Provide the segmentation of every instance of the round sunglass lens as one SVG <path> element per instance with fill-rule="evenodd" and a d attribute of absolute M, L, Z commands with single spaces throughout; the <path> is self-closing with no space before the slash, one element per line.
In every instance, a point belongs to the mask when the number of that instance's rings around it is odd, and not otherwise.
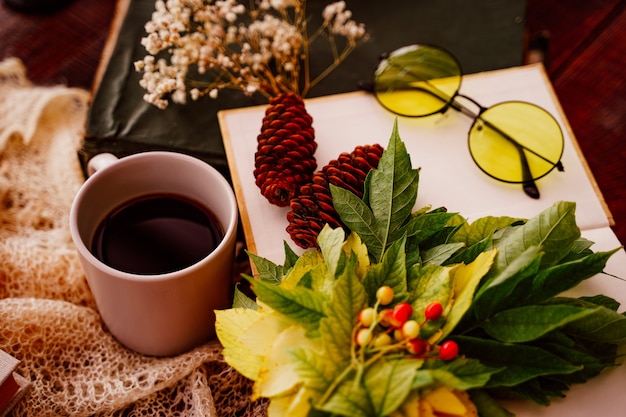
<path fill-rule="evenodd" d="M 374 75 L 374 85 L 376 97 L 385 108 L 399 115 L 415 117 L 431 115 L 442 111 L 447 107 L 459 90 L 461 82 L 461 69 L 457 60 L 446 51 L 436 47 L 425 45 L 412 45 L 395 50 L 379 63 Z"/>
<path fill-rule="evenodd" d="M 533 104 L 522 102 L 505 102 L 489 108 L 476 118 L 469 132 L 469 147 L 471 155 L 477 165 L 487 174 L 498 180 L 511 183 L 522 183 L 531 179 L 535 180 L 542 177 L 553 170 L 562 157 L 564 143 L 562 131 L 558 123 L 552 115 L 545 110 Z"/>

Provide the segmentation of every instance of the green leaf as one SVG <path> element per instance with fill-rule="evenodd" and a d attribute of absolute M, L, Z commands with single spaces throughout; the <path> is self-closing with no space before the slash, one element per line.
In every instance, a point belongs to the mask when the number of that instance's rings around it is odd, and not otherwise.
<path fill-rule="evenodd" d="M 612 251 L 592 253 L 586 256 L 540 271 L 533 280 L 532 287 L 523 302 L 527 304 L 534 303 L 539 303 L 570 289 L 577 285 L 581 282 L 601 272 L 604 268 L 610 256 L 619 250 L 619 248 Z"/>
<path fill-rule="evenodd" d="M 557 298 L 552 301 L 551 305 L 565 305 L 588 309 L 592 313 L 568 324 L 564 330 L 567 334 L 597 342 L 601 342 L 615 344 L 626 344 L 626 316 L 608 308 L 591 303 L 580 299 Z"/>
<path fill-rule="evenodd" d="M 391 137 L 385 150 L 382 155 L 376 170 L 372 170 L 369 177 L 368 190 L 369 204 L 380 228 L 380 235 L 386 248 L 389 244 L 403 236 L 402 226 L 410 216 L 417 197 L 419 170 L 412 169 L 410 157 L 398 133 L 397 119 L 395 119 Z"/>
<path fill-rule="evenodd" d="M 259 279 L 266 282 L 275 284 L 279 284 L 281 282 L 284 275 L 284 270 L 283 266 L 278 265 L 267 259 L 250 252 L 246 252 L 253 263 L 259 275 Z"/>
<path fill-rule="evenodd" d="M 429 372 L 431 376 L 431 381 L 436 381 L 453 389 L 466 390 L 482 387 L 487 383 L 493 374 L 499 372 L 503 368 L 494 368 L 483 365 L 480 361 L 464 357 L 460 357 L 450 362 L 444 362 L 436 360 L 427 361 L 426 365 L 431 369 L 424 369 L 423 372 Z"/>
<path fill-rule="evenodd" d="M 415 317 L 423 318 L 425 308 L 430 302 L 437 301 L 443 305 L 447 305 L 452 295 L 451 267 L 444 267 L 436 265 L 415 265 L 409 270 L 408 277 L 408 284 L 409 296 L 407 301 L 412 305 Z"/>
<path fill-rule="evenodd" d="M 497 417 L 515 417 L 515 415 L 503 407 L 495 400 L 488 394 L 483 390 L 469 390 L 470 397 L 472 401 L 475 405 L 478 411 L 480 416 Z"/>
<path fill-rule="evenodd" d="M 456 216 L 456 213 L 440 212 L 433 212 L 412 216 L 407 224 L 398 229 L 400 233 L 405 233 L 415 244 L 419 244 L 436 233 L 448 223 L 450 219 Z"/>
<path fill-rule="evenodd" d="M 291 248 L 286 241 L 283 241 L 283 245 L 285 254 L 285 258 L 284 265 L 283 264 L 284 271 L 288 271 L 295 264 L 299 257 Z"/>
<path fill-rule="evenodd" d="M 491 216 L 487 216 L 475 220 L 472 224 L 466 223 L 459 228 L 452 237 L 450 241 L 457 242 L 464 242 L 469 246 L 473 245 L 487 238 L 490 239 L 497 230 L 501 230 L 514 224 L 522 221 L 522 219 L 503 216 L 497 217 Z"/>
<path fill-rule="evenodd" d="M 538 347 L 529 345 L 505 343 L 477 337 L 457 336 L 453 337 L 459 344 L 461 353 L 475 359 L 479 360 L 485 365 L 497 368 L 502 367 L 502 371 L 494 374 L 486 387 L 511 387 L 540 376 L 556 374 L 570 374 L 580 370 L 581 366 L 574 365 L 564 360 L 557 355 Z"/>
<path fill-rule="evenodd" d="M 337 369 L 341 364 L 331 360 L 327 357 L 310 349 L 304 348 L 292 348 L 287 353 L 291 358 L 295 371 L 301 380 L 305 381 L 308 389 L 317 391 L 322 395 L 333 382 L 338 374 Z"/>
<path fill-rule="evenodd" d="M 400 406 L 411 390 L 412 379 L 422 362 L 411 359 L 405 359 L 388 361 L 380 359 L 367 369 L 364 376 L 364 384 L 368 393 L 376 416 L 387 416 Z"/>
<path fill-rule="evenodd" d="M 480 326 L 492 337 L 500 341 L 508 343 L 521 343 L 535 340 L 553 331 L 561 328 L 567 324 L 593 314 L 593 310 L 584 308 L 566 305 L 532 305 L 503 311 L 495 315 Z"/>
<path fill-rule="evenodd" d="M 404 300 L 408 297 L 407 290 L 407 281 L 406 258 L 404 247 L 406 241 L 403 239 L 395 242 L 385 253 L 380 263 L 372 265 L 363 279 L 363 284 L 369 297 L 368 301 L 371 306 L 376 302 L 376 290 L 385 284 L 394 290 L 394 297 L 393 304 Z"/>
<path fill-rule="evenodd" d="M 376 262 L 380 262 L 385 251 L 394 241 L 403 238 L 405 231 L 402 227 L 411 218 L 411 212 L 417 197 L 419 170 L 412 169 L 410 158 L 403 143 L 399 137 L 396 120 L 387 148 L 383 152 L 377 168 L 368 173 L 366 180 L 363 200 L 345 189 L 331 185 L 330 189 L 333 200 L 333 205 L 340 217 L 342 222 L 353 232 L 357 233 L 366 245 L 371 259 Z"/>
<path fill-rule="evenodd" d="M 319 408 L 324 411 L 330 413 L 334 416 L 367 417 L 373 417 L 375 414 L 367 392 L 364 386 L 360 384 L 356 384 L 351 380 L 342 382 L 332 396 L 325 403 L 320 405 Z"/>
<path fill-rule="evenodd" d="M 360 280 L 356 273 L 355 268 L 351 267 L 345 268 L 343 274 L 337 279 L 330 299 L 325 308 L 325 317 L 320 320 L 320 334 L 326 354 L 327 360 L 341 364 L 349 364 L 351 359 L 350 354 L 353 329 L 356 323 L 359 312 L 366 306 L 367 296 Z"/>
<path fill-rule="evenodd" d="M 240 285 L 238 282 L 235 287 L 233 303 L 232 308 L 245 308 L 255 310 L 257 310 L 258 306 L 255 301 L 250 298 L 243 292 L 239 289 Z"/>
<path fill-rule="evenodd" d="M 431 264 L 442 265 L 456 253 L 466 245 L 461 242 L 458 243 L 451 243 L 439 245 L 427 250 L 422 253 L 422 264 Z"/>
<path fill-rule="evenodd" d="M 473 322 L 480 322 L 486 319 L 495 313 L 517 303 L 517 298 L 512 295 L 520 293 L 524 295 L 529 290 L 540 263 L 542 254 L 539 253 L 537 247 L 529 247 L 515 259 L 510 262 L 500 273 L 494 276 L 479 288 L 474 299 L 472 306 L 472 314 L 467 318 Z M 496 260 L 500 257 L 498 253 Z"/>
<path fill-rule="evenodd" d="M 374 417 L 383 417 L 389 415 L 400 406 L 410 391 L 414 376 L 421 362 L 410 359 L 391 360 L 379 359 L 365 370 L 362 381 L 356 381 L 352 379 L 345 380 L 325 404 L 321 408 L 328 412 L 343 416 Z"/>
<path fill-rule="evenodd" d="M 576 224 L 575 217 L 575 203 L 562 201 L 555 203 L 550 207 L 531 219 L 525 224 L 516 228 L 512 233 L 508 234 L 495 244 L 499 251 L 494 272 L 499 272 L 505 269 L 509 263 L 513 262 L 531 246 L 539 246 L 544 253 L 541 266 L 550 266 L 555 264 L 567 254 L 576 240 L 580 237 L 580 231 Z"/>
<path fill-rule="evenodd" d="M 296 287 L 291 289 L 287 289 L 258 280 L 250 280 L 258 301 L 260 301 L 276 311 L 300 324 L 306 329 L 308 334 L 315 333 L 318 329 L 320 320 L 325 316 L 324 311 L 324 305 L 328 297 L 324 294 L 302 287 Z"/>
<path fill-rule="evenodd" d="M 372 211 L 366 203 L 353 193 L 343 188 L 329 184 L 334 208 L 340 216 L 342 222 L 352 231 L 358 234 L 367 247 L 371 257 L 375 262 L 379 262 L 385 247 L 385 242 L 379 231 L 379 227 Z"/>

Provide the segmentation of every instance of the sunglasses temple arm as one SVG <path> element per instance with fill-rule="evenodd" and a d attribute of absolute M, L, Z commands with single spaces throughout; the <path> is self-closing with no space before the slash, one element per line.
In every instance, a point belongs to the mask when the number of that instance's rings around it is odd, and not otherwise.
<path fill-rule="evenodd" d="M 520 145 L 514 144 L 519 153 L 521 165 L 522 173 L 522 183 L 523 191 L 530 197 L 534 199 L 539 199 L 540 195 L 538 188 L 532 176 L 528 161 L 525 155 L 524 150 Z"/>

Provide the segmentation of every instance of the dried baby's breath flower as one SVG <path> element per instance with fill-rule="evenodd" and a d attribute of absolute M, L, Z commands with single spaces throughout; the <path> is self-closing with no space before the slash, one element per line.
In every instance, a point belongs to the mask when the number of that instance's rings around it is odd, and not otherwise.
<path fill-rule="evenodd" d="M 364 25 L 354 21 L 344 1 L 332 2 L 324 8 L 321 25 L 313 34 L 307 31 L 306 0 L 260 0 L 250 2 L 249 8 L 235 0 L 158 0 L 150 21 L 145 24 L 146 35 L 141 42 L 149 55 L 135 63 L 135 70 L 143 73 L 139 85 L 146 90 L 144 99 L 160 108 L 167 107 L 170 100 L 176 103 L 185 103 L 189 97 L 194 101 L 205 94 L 216 99 L 219 90 L 226 88 L 238 89 L 246 95 L 260 93 L 268 97 L 290 92 L 304 97 L 308 90 L 340 64 L 359 43 L 368 37 Z M 309 46 L 318 39 L 327 41 L 334 58 L 321 74 L 311 75 L 309 69 Z"/>

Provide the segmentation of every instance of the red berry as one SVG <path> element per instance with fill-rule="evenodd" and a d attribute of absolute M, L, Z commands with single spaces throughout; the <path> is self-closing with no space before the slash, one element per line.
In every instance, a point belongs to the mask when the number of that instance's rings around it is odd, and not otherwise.
<path fill-rule="evenodd" d="M 439 302 L 430 302 L 426 307 L 424 312 L 426 320 L 430 320 L 432 321 L 436 320 L 440 318 L 443 312 L 443 307 L 441 303 Z"/>
<path fill-rule="evenodd" d="M 394 307 L 392 315 L 394 324 L 395 327 L 400 327 L 411 317 L 413 313 L 413 309 L 411 305 L 405 302 L 401 302 Z"/>
<path fill-rule="evenodd" d="M 426 352 L 428 348 L 428 343 L 424 340 L 417 338 L 413 338 L 415 339 L 408 340 L 406 346 L 408 351 L 412 354 L 416 355 L 420 355 Z"/>
<path fill-rule="evenodd" d="M 393 311 L 390 309 L 384 309 L 379 312 L 378 317 L 378 322 L 384 327 L 388 327 L 392 326 L 393 322 Z"/>
<path fill-rule="evenodd" d="M 456 342 L 450 340 L 445 342 L 440 346 L 439 357 L 443 360 L 451 360 L 457 357 L 459 352 L 459 348 Z"/>

